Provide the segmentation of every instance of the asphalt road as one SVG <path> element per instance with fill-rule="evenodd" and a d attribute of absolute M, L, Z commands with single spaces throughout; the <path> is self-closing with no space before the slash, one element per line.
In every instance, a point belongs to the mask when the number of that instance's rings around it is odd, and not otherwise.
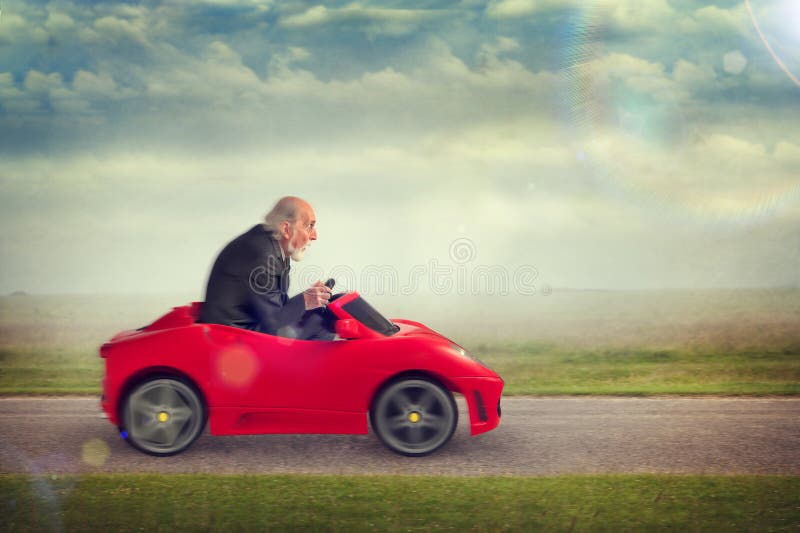
<path fill-rule="evenodd" d="M 56 473 L 102 472 L 213 473 L 313 473 L 464 475 L 543 475 L 605 473 L 800 474 L 800 399 L 596 398 L 504 398 L 503 419 L 496 431 L 470 438 L 463 403 L 459 402 L 460 426 L 450 443 L 434 455 L 421 458 L 405 458 L 386 450 L 374 436 L 275 435 L 219 437 L 204 435 L 186 452 L 170 458 L 155 458 L 139 453 L 120 440 L 114 427 L 101 416 L 97 398 L 0 398 L 0 472 Z"/>

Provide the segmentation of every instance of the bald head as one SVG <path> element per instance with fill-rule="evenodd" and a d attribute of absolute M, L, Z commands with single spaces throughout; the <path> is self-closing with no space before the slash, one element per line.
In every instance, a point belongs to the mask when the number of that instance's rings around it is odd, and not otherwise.
<path fill-rule="evenodd" d="M 310 212 L 313 218 L 313 210 L 310 204 L 306 201 L 298 197 L 292 196 L 287 196 L 278 200 L 272 209 L 265 215 L 264 228 L 271 233 L 276 240 L 281 240 L 281 226 L 284 222 L 288 222 L 292 225 L 299 220 L 302 214 L 306 214 Z"/>

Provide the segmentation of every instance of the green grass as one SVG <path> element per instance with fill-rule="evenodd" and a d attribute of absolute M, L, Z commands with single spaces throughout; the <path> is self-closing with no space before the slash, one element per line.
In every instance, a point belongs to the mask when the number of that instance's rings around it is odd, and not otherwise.
<path fill-rule="evenodd" d="M 493 344 L 477 343 L 473 352 L 506 379 L 505 394 L 590 394 L 639 395 L 677 394 L 750 395 L 800 395 L 800 346 L 759 350 L 746 349 L 723 352 L 708 348 L 694 349 L 643 349 L 609 348 L 594 350 L 562 348 L 558 346 L 538 343 Z"/>
<path fill-rule="evenodd" d="M 103 368 L 102 361 L 97 354 L 97 347 L 92 346 L 76 347 L 70 346 L 66 348 L 47 346 L 42 347 L 28 346 L 5 346 L 0 349 L 0 394 L 99 394 Z"/>
<path fill-rule="evenodd" d="M 469 478 L 382 476 L 268 476 L 150 475 L 116 474 L 109 475 L 51 476 L 0 475 L 4 531 L 62 530 L 73 531 L 273 530 L 342 531 L 381 530 L 524 531 L 540 530 L 609 531 L 629 530 L 720 531 L 788 531 L 800 528 L 800 477 L 764 476 L 717 477 L 646 475 L 560 477 L 538 478 L 508 477 Z"/>

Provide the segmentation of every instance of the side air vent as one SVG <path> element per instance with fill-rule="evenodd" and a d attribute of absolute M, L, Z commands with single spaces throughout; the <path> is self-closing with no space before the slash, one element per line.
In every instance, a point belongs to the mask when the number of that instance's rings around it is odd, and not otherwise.
<path fill-rule="evenodd" d="M 488 420 L 488 417 L 484 401 L 481 395 L 478 391 L 473 391 L 474 396 L 477 408 L 480 421 L 484 422 Z"/>

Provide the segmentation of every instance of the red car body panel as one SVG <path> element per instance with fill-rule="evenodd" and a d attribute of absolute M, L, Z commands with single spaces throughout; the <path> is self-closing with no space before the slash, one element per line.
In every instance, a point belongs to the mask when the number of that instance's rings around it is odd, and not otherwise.
<path fill-rule="evenodd" d="M 105 360 L 102 407 L 113 424 L 120 426 L 120 407 L 128 389 L 143 377 L 158 374 L 179 375 L 192 382 L 201 394 L 207 407 L 211 434 L 218 435 L 284 433 L 366 434 L 369 430 L 368 415 L 373 399 L 382 386 L 394 377 L 405 374 L 422 374 L 434 379 L 450 390 L 463 395 L 468 406 L 471 434 L 475 435 L 495 428 L 499 423 L 503 380 L 448 339 L 419 323 L 400 319 L 391 320 L 401 329 L 392 335 L 384 336 L 356 320 L 343 309 L 345 305 L 359 297 L 357 293 L 349 293 L 330 303 L 329 308 L 338 318 L 337 331 L 356 338 L 328 341 L 306 341 L 274 336 L 224 325 L 196 323 L 201 303 L 178 307 L 144 328 L 120 333 L 101 347 L 100 354 Z"/>

